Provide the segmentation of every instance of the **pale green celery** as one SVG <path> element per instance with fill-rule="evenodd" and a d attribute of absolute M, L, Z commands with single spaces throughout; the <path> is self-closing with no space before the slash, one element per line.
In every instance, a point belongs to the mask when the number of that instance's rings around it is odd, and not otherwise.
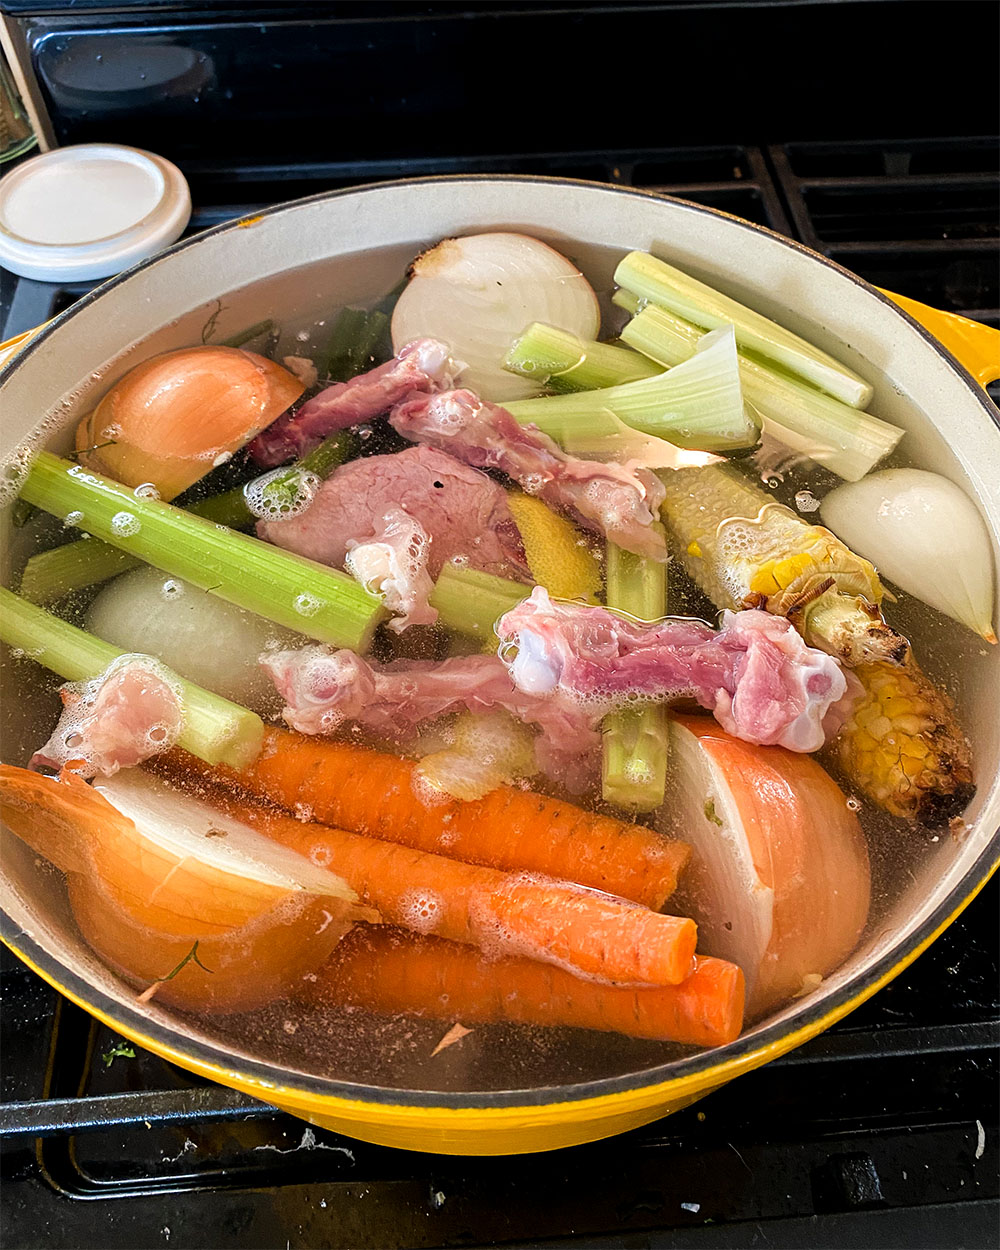
<path fill-rule="evenodd" d="M 729 324 L 734 325 L 739 346 L 777 362 L 789 371 L 854 408 L 862 408 L 870 402 L 873 393 L 871 385 L 834 358 L 778 324 L 648 253 L 636 251 L 630 253 L 619 263 L 614 276 L 616 283 L 638 296 L 710 330 Z"/>
<path fill-rule="evenodd" d="M 39 553 L 28 560 L 22 573 L 18 589 L 21 595 L 32 604 L 42 604 L 54 602 L 74 592 L 105 581 L 140 565 L 141 561 L 127 553 L 97 539 L 85 538 Z"/>
<path fill-rule="evenodd" d="M 667 759 L 668 727 L 666 708 L 662 705 L 649 705 L 636 709 L 622 709 L 605 717 L 602 726 L 603 761 L 602 774 L 603 799 L 626 809 L 647 812 L 659 807 L 664 799 Z M 606 560 L 606 598 L 608 607 L 645 621 L 659 620 L 666 614 L 667 592 L 667 564 L 627 552 L 608 542 Z"/>
<path fill-rule="evenodd" d="M 770 364 L 739 352 L 739 372 L 745 398 L 762 414 L 764 432 L 851 482 L 860 479 L 895 448 L 903 434 L 903 430 L 846 404 Z M 706 332 L 652 303 L 640 308 L 620 333 L 623 341 L 669 369 L 693 357 Z"/>
<path fill-rule="evenodd" d="M 237 348 L 274 330 L 274 320 L 268 319 L 257 323 L 227 338 L 220 341 L 219 345 Z"/>
<path fill-rule="evenodd" d="M 28 560 L 23 571 L 19 588 L 21 595 L 33 603 L 52 603 L 78 590 L 98 584 L 140 565 L 141 560 L 92 536 L 39 553 Z M 250 526 L 256 519 L 246 503 L 245 488 L 241 486 L 219 494 L 205 497 L 184 505 L 185 510 L 210 521 L 236 529 Z M 289 466 L 287 473 L 274 479 L 270 487 L 277 490 L 305 469 L 324 478 L 348 457 L 354 445 L 354 436 L 345 430 L 327 439 L 296 465 Z"/>
<path fill-rule="evenodd" d="M 570 332 L 536 321 L 512 345 L 503 363 L 504 368 L 536 381 L 552 390 L 566 392 L 605 388 L 657 375 L 664 371 L 644 356 L 630 349 L 611 344 L 582 339 Z"/>
<path fill-rule="evenodd" d="M 658 375 L 622 385 L 579 393 L 507 402 L 504 407 L 522 424 L 532 423 L 559 442 L 576 423 L 595 419 L 609 412 L 630 427 L 688 449 L 728 454 L 755 446 L 759 440 L 760 420 L 743 399 L 736 349 L 731 331 L 721 331 L 718 338 L 682 365 Z"/>
<path fill-rule="evenodd" d="M 384 612 L 380 601 L 343 573 L 284 551 L 270 544 L 190 514 L 162 501 L 137 497 L 130 489 L 46 452 L 36 455 L 20 493 L 28 502 L 61 518 L 77 511 L 87 532 L 168 573 L 274 622 L 324 643 L 364 651 Z"/>
<path fill-rule="evenodd" d="M 85 681 L 99 676 L 124 652 L 0 587 L 0 640 L 69 681 Z M 238 770 L 245 768 L 261 752 L 264 725 L 257 715 L 181 678 L 161 664 L 180 693 L 184 719 L 178 745 L 213 766 L 223 764 Z"/>
<path fill-rule="evenodd" d="M 495 638 L 494 625 L 504 614 L 531 594 L 532 586 L 449 562 L 444 565 L 429 599 L 430 605 L 438 611 L 440 624 L 462 633 L 486 640 Z"/>

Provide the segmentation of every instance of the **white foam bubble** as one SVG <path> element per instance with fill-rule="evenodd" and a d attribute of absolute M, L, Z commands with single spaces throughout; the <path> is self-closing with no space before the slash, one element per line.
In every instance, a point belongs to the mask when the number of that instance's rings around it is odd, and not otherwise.
<path fill-rule="evenodd" d="M 126 511 L 120 511 L 113 516 L 110 523 L 111 532 L 120 537 L 132 537 L 140 531 L 141 523 L 135 515 Z"/>

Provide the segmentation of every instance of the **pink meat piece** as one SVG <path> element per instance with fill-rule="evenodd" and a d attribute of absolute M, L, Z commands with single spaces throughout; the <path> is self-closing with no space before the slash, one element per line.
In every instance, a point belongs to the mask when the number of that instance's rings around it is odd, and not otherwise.
<path fill-rule="evenodd" d="M 719 632 L 699 621 L 677 618 L 650 625 L 628 620 L 604 608 L 553 601 L 537 586 L 530 597 L 502 617 L 497 627 L 502 655 L 519 690 L 540 695 L 557 692 L 601 714 L 640 698 L 660 702 L 689 696 L 713 713 L 725 730 L 748 742 L 806 752 L 818 750 L 848 714 L 861 685 L 831 656 L 809 647 L 786 619 L 758 611 L 725 612 Z"/>
<path fill-rule="evenodd" d="M 389 422 L 404 438 L 442 449 L 474 467 L 499 469 L 520 484 L 525 491 L 571 513 L 577 520 L 629 551 L 663 561 L 667 556 L 664 535 L 655 525 L 665 489 L 654 473 L 634 464 L 623 465 L 585 460 L 565 454 L 553 440 L 532 425 L 522 426 L 506 409 L 479 399 L 473 392 L 461 389 L 408 397 L 392 409 Z"/>
<path fill-rule="evenodd" d="M 439 614 L 428 602 L 435 585 L 428 571 L 430 539 L 421 525 L 400 508 L 388 511 L 369 538 L 348 541 L 345 567 L 367 590 L 382 597 L 386 610 L 396 614 L 387 627 L 398 634 L 412 624 L 433 624 Z"/>
<path fill-rule="evenodd" d="M 373 665 L 349 650 L 332 650 L 317 644 L 294 650 L 266 652 L 259 658 L 286 704 L 282 716 L 291 727 L 307 735 L 329 735 L 351 722 L 388 741 L 400 743 L 412 738 L 423 723 L 460 710 L 481 712 L 500 707 L 527 723 L 539 726 L 535 760 L 546 775 L 578 794 L 586 790 L 595 775 L 600 746 L 599 721 L 590 711 L 556 694 L 539 698 L 519 691 L 498 656 L 457 657 L 440 661 L 397 661 L 385 666 Z"/>
<path fill-rule="evenodd" d="M 146 656 L 124 655 L 115 660 L 102 675 L 89 681 L 64 684 L 59 691 L 65 708 L 49 741 L 34 754 L 29 767 L 57 769 L 71 763 L 74 771 L 87 778 L 97 775 L 110 776 L 122 768 L 132 767 L 174 745 L 183 727 L 183 708 L 176 688 L 155 662 Z"/>
<path fill-rule="evenodd" d="M 442 452 L 429 447 L 414 447 L 395 454 L 362 458 L 343 465 L 320 486 L 308 508 L 296 516 L 278 521 L 258 522 L 257 535 L 281 547 L 325 564 L 342 568 L 350 540 L 363 539 L 375 533 L 388 513 L 399 508 L 420 525 L 429 538 L 428 571 L 435 578 L 448 558 L 463 556 L 471 567 L 495 574 L 525 580 L 531 579 L 519 531 L 511 515 L 504 490 L 490 478 Z"/>
<path fill-rule="evenodd" d="M 276 466 L 304 456 L 332 433 L 374 419 L 387 411 L 410 392 L 429 392 L 449 388 L 461 367 L 452 360 L 445 345 L 431 338 L 422 338 L 406 344 L 393 360 L 344 382 L 331 385 L 303 404 L 295 412 L 283 414 L 249 443 L 250 455 L 257 464 L 267 467 Z"/>

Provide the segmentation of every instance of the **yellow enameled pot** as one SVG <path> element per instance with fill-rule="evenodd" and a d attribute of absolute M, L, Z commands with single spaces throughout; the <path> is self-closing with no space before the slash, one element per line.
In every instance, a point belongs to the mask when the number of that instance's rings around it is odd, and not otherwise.
<path fill-rule="evenodd" d="M 980 386 L 1000 371 L 995 332 L 883 293 L 825 259 L 767 230 L 707 208 L 634 190 L 556 179 L 483 176 L 423 179 L 375 185 L 303 200 L 205 232 L 109 281 L 19 346 L 0 371 L 1 460 L 46 421 L 53 449 L 66 449 L 76 420 L 129 367 L 158 352 L 197 341 L 209 317 L 219 338 L 269 317 L 286 325 L 310 325 L 339 305 L 371 300 L 395 285 L 403 265 L 425 246 L 447 235 L 498 228 L 522 230 L 551 242 L 581 265 L 598 290 L 609 290 L 616 257 L 633 248 L 651 249 L 812 339 L 867 377 L 875 386 L 874 412 L 907 430 L 906 449 L 913 462 L 948 475 L 976 500 L 1000 549 L 1000 418 Z M 66 916 L 58 881 L 13 837 L 4 842 L 1 890 L 3 940 L 40 976 L 123 1035 L 181 1066 L 355 1138 L 408 1149 L 466 1155 L 540 1151 L 608 1137 L 677 1110 L 722 1084 L 804 1043 L 870 997 L 918 956 L 973 898 L 997 865 L 1000 816 L 1000 649 L 971 645 L 954 658 L 963 712 L 976 752 L 977 793 L 965 817 L 965 837 L 928 842 L 907 885 L 882 909 L 847 963 L 818 987 L 728 1046 L 598 1078 L 513 1089 L 441 1091 L 356 1083 L 302 1063 L 294 1071 L 151 1002 L 143 1004 L 91 954 Z M 3 689 L 4 758 L 21 763 L 53 716 L 52 705 L 17 682 L 8 668 Z M 21 557 L 17 533 L 5 532 L 5 582 Z"/>

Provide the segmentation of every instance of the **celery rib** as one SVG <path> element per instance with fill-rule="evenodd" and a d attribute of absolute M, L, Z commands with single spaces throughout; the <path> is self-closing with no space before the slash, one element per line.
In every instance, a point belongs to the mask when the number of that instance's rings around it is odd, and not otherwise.
<path fill-rule="evenodd" d="M 263 617 L 322 642 L 361 651 L 366 648 L 375 627 L 384 614 L 381 602 L 343 573 L 286 552 L 267 543 L 200 518 L 162 501 L 137 497 L 128 488 L 43 451 L 33 461 L 20 495 L 30 503 L 59 517 L 79 511 L 81 524 L 88 532 L 135 557 Z"/>
<path fill-rule="evenodd" d="M 602 726 L 602 792 L 604 799 L 621 807 L 641 812 L 652 811 L 664 802 L 667 760 L 668 725 L 666 708 L 662 705 L 648 705 L 638 709 L 621 709 L 605 717 Z M 666 565 L 625 551 L 610 542 L 607 546 L 606 567 L 607 606 L 642 620 L 658 620 L 666 614 L 667 592 Z"/>
<path fill-rule="evenodd" d="M 785 328 L 669 264 L 645 252 L 633 251 L 619 263 L 614 276 L 615 282 L 638 296 L 708 329 L 734 324 L 738 345 L 762 355 L 854 408 L 862 408 L 870 402 L 873 392 L 871 385 L 836 359 Z"/>
<path fill-rule="evenodd" d="M 745 397 L 762 415 L 764 432 L 851 482 L 861 478 L 894 449 L 902 437 L 904 430 L 851 406 L 759 360 L 739 352 L 739 373 Z M 693 358 L 704 331 L 652 303 L 637 309 L 635 300 L 621 300 L 616 293 L 614 301 L 636 313 L 621 332 L 622 340 L 668 369 Z"/>
<path fill-rule="evenodd" d="M 503 363 L 507 370 L 529 378 L 557 392 L 573 392 L 605 388 L 658 375 L 664 371 L 646 356 L 630 349 L 613 344 L 584 340 L 572 333 L 537 321 L 531 325 L 512 345 Z"/>
<path fill-rule="evenodd" d="M 691 450 L 731 453 L 757 445 L 761 427 L 754 411 L 744 403 L 733 331 L 721 331 L 719 338 L 692 355 L 683 365 L 643 379 L 596 390 L 507 402 L 506 409 L 522 424 L 532 423 L 558 442 L 581 434 L 581 427 L 601 423 L 601 434 L 607 435 L 608 413 L 634 429 Z"/>
<path fill-rule="evenodd" d="M 19 588 L 21 595 L 32 603 L 41 604 L 54 602 L 75 591 L 98 584 L 140 565 L 143 561 L 97 538 L 90 537 L 36 554 L 28 560 L 23 571 Z M 219 494 L 205 497 L 183 505 L 185 511 L 236 530 L 250 526 L 257 519 L 246 504 L 245 487 L 241 486 Z M 289 466 L 286 476 L 275 480 L 276 486 L 304 470 L 326 477 L 353 452 L 355 440 L 350 431 L 341 431 L 326 440 L 295 465 Z"/>
<path fill-rule="evenodd" d="M 438 611 L 440 624 L 457 631 L 487 641 L 495 636 L 494 627 L 499 618 L 531 594 L 532 586 L 449 562 L 442 569 L 429 600 L 430 605 Z"/>
<path fill-rule="evenodd" d="M 0 640 L 69 681 L 84 681 L 99 676 L 116 659 L 126 652 L 68 623 L 0 586 Z M 177 744 L 212 766 L 224 764 L 238 770 L 246 767 L 260 753 L 265 726 L 256 714 L 183 679 L 168 669 L 181 694 L 185 722 Z"/>

